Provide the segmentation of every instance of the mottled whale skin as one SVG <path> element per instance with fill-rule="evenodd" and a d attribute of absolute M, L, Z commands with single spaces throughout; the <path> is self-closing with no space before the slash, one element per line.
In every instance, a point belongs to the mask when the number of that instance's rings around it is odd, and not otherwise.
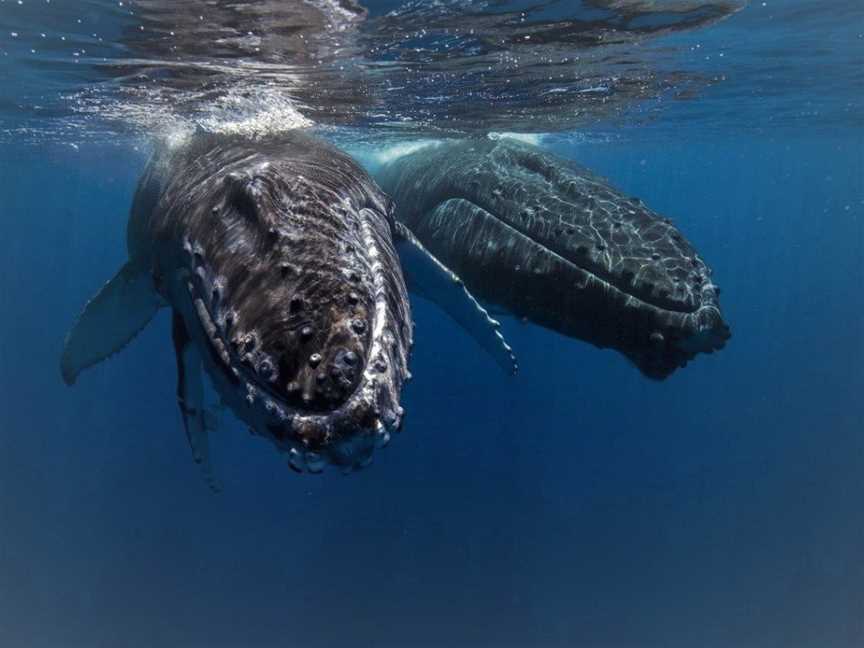
<path fill-rule="evenodd" d="M 433 144 L 384 164 L 375 176 L 397 204 L 396 218 L 410 229 L 428 250 L 460 276 L 479 299 L 535 323 L 601 347 L 617 349 L 631 360 L 646 376 L 662 380 L 699 353 L 721 349 L 731 334 L 721 315 L 717 287 L 711 282 L 711 270 L 672 222 L 659 216 L 636 198 L 630 198 L 588 170 L 518 140 L 489 138 Z"/>
<path fill-rule="evenodd" d="M 208 459 L 208 432 L 213 428 L 202 388 L 202 368 L 208 373 L 219 396 L 252 431 L 274 442 L 296 470 L 318 472 L 329 462 L 349 471 L 370 462 L 373 448 L 385 444 L 401 422 L 400 391 L 409 374 L 407 365 L 412 339 L 411 309 L 395 242 L 406 247 L 413 274 L 430 279 L 421 288 L 482 339 L 481 343 L 512 362 L 512 356 L 491 321 L 455 278 L 392 220 L 392 202 L 351 158 L 318 139 L 297 131 L 259 141 L 236 136 L 198 134 L 178 145 L 160 147 L 150 161 L 136 191 L 128 227 L 129 261 L 87 306 L 67 339 L 60 367 L 67 383 L 72 384 L 81 371 L 118 351 L 144 327 L 162 305 L 173 308 L 173 334 L 178 366 L 178 400 L 193 453 L 215 487 Z"/>

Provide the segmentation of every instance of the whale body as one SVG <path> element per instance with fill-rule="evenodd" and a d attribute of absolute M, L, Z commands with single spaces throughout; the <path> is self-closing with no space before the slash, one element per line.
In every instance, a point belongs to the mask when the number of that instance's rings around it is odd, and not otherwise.
<path fill-rule="evenodd" d="M 209 376 L 219 397 L 254 433 L 270 439 L 298 471 L 318 472 L 329 463 L 349 471 L 368 464 L 374 448 L 385 445 L 403 420 L 399 394 L 407 377 L 413 327 L 405 277 L 410 276 L 414 289 L 443 308 L 509 371 L 515 371 L 515 360 L 493 321 L 466 290 L 460 281 L 392 218 L 393 203 L 350 157 L 315 137 L 296 131 L 260 141 L 244 137 L 198 133 L 178 145 L 157 147 L 139 183 L 128 222 L 128 261 L 89 303 L 67 338 L 60 367 L 66 384 L 74 383 L 81 371 L 122 349 L 162 307 L 170 307 L 178 373 L 178 401 L 188 440 L 212 487 L 219 487 L 209 464 L 208 432 L 214 428 L 212 409 L 204 400 L 203 371 Z"/>
<path fill-rule="evenodd" d="M 719 307 L 719 289 L 711 280 L 711 270 L 671 221 L 656 214 L 638 199 L 629 197 L 583 167 L 542 151 L 539 147 L 507 138 L 432 143 L 387 161 L 376 172 L 376 179 L 397 203 L 396 219 L 407 226 L 428 250 L 460 276 L 474 295 L 490 306 L 575 338 L 624 353 L 648 378 L 664 379 L 697 355 L 722 348 L 731 334 Z"/>

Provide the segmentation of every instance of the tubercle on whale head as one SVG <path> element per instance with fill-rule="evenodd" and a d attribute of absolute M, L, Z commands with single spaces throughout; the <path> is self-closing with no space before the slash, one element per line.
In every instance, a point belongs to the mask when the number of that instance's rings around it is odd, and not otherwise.
<path fill-rule="evenodd" d="M 184 239 L 181 264 L 187 276 L 186 291 L 193 306 L 191 310 L 209 349 L 214 383 L 235 412 L 259 435 L 267 437 L 286 455 L 293 470 L 318 473 L 328 463 L 350 472 L 369 463 L 374 448 L 386 445 L 392 433 L 400 428 L 403 412 L 399 400 L 412 339 L 410 310 L 398 260 L 389 238 L 387 198 L 365 201 L 361 191 L 347 197 L 332 190 L 319 178 L 306 179 L 301 173 L 288 177 L 274 163 L 245 172 L 229 171 L 211 200 L 194 207 L 207 214 L 206 223 Z"/>

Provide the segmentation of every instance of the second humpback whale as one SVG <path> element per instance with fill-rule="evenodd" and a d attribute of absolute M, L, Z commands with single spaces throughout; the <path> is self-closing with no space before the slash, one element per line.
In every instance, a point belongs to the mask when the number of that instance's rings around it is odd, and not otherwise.
<path fill-rule="evenodd" d="M 210 471 L 208 438 L 212 417 L 205 402 L 202 369 L 208 373 L 219 396 L 253 432 L 271 439 L 298 471 L 318 472 L 329 462 L 350 471 L 369 462 L 374 447 L 386 444 L 404 415 L 399 402 L 413 336 L 411 314 L 402 267 L 413 288 L 445 309 L 508 371 L 515 371 L 515 360 L 493 321 L 452 274 L 392 218 L 392 202 L 351 158 L 308 134 L 292 131 L 261 141 L 245 137 L 198 133 L 179 145 L 158 147 L 150 161 L 135 194 L 128 226 L 128 261 L 88 304 L 67 338 L 61 362 L 62 377 L 71 385 L 81 371 L 122 349 L 164 305 L 172 308 L 178 375 L 178 401 L 192 453 L 215 488 L 218 484 Z"/>
<path fill-rule="evenodd" d="M 638 199 L 627 196 L 585 168 L 513 139 L 479 139 L 433 143 L 383 164 L 375 176 L 397 204 L 396 215 L 430 251 L 456 272 L 478 298 L 517 316 L 598 346 L 618 349 L 650 378 L 664 379 L 699 353 L 721 349 L 731 334 L 719 307 L 719 289 L 711 280 L 711 270 L 670 220 L 660 217 Z"/>

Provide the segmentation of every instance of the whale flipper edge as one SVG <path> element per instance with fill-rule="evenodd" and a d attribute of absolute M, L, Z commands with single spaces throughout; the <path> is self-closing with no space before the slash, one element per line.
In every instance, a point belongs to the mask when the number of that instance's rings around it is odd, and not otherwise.
<path fill-rule="evenodd" d="M 123 349 L 150 321 L 164 302 L 154 289 L 152 276 L 148 271 L 142 270 L 131 262 L 127 262 L 109 282 L 89 301 L 65 340 L 61 363 L 61 373 L 66 384 L 72 385 L 81 371 L 100 362 Z"/>
<path fill-rule="evenodd" d="M 505 373 L 513 375 L 518 372 L 518 364 L 513 351 L 500 332 L 500 325 L 468 290 L 460 278 L 429 252 L 403 224 L 396 222 L 393 228 L 395 242 L 409 291 L 435 304 L 472 336 L 475 341 L 488 352 Z"/>
<path fill-rule="evenodd" d="M 221 492 L 221 485 L 218 479 L 214 476 L 210 460 L 209 439 L 209 432 L 214 429 L 212 413 L 204 408 L 203 369 L 202 360 L 197 347 L 193 344 L 180 314 L 175 312 L 173 316 L 172 331 L 178 371 L 177 398 L 188 442 L 192 450 L 194 462 L 200 465 L 206 482 L 213 492 Z"/>

